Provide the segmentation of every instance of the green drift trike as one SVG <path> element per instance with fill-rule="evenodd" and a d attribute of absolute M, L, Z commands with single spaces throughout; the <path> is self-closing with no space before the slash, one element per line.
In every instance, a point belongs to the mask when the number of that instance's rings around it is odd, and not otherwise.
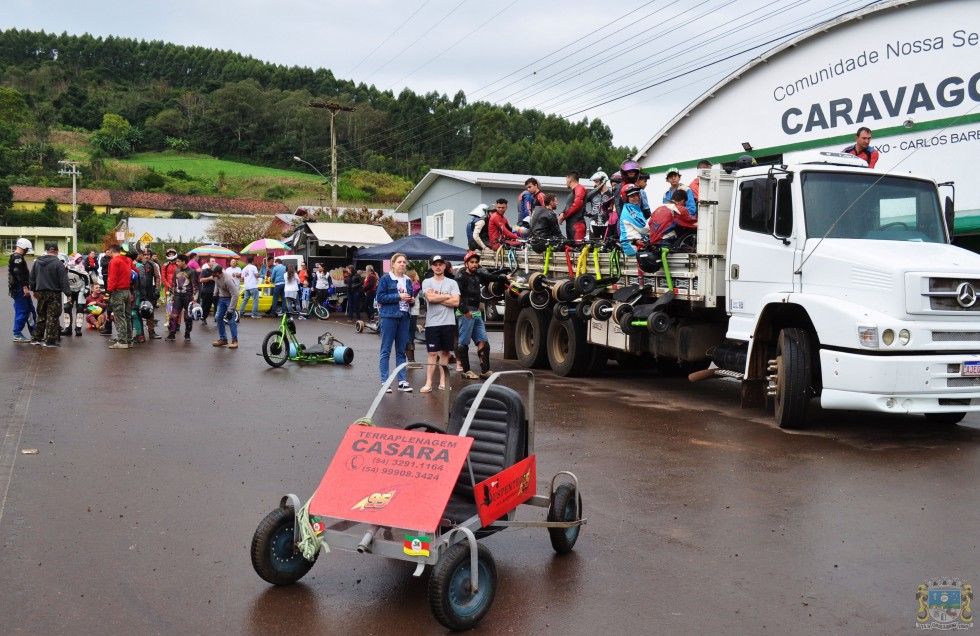
<path fill-rule="evenodd" d="M 317 344 L 308 346 L 299 342 L 296 336 L 296 326 L 291 313 L 283 313 L 279 328 L 267 334 L 263 341 L 260 354 L 269 365 L 275 368 L 281 367 L 289 360 L 303 364 L 315 364 L 328 363 L 342 365 L 350 365 L 354 355 L 353 350 L 346 346 L 329 332 L 322 333 L 317 339 Z"/>

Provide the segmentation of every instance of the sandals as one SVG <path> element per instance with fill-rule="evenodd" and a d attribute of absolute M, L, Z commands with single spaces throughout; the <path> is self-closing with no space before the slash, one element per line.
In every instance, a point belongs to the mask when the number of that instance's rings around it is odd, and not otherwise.
<path fill-rule="evenodd" d="M 420 393 L 429 393 L 433 390 L 431 385 L 426 385 L 422 387 L 419 390 Z"/>

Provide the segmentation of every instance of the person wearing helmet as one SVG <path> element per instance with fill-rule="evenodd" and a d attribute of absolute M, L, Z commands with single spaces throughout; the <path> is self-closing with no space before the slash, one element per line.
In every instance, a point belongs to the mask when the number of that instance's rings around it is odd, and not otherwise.
<path fill-rule="evenodd" d="M 489 228 L 487 222 L 487 204 L 479 204 L 474 209 L 469 212 L 471 218 L 466 227 L 466 233 L 468 244 L 468 249 L 473 250 L 484 250 L 488 249 L 487 244 L 489 240 Z"/>
<path fill-rule="evenodd" d="M 26 325 L 30 333 L 34 332 L 29 320 L 30 316 L 35 313 L 29 287 L 30 281 L 30 271 L 26 261 L 26 253 L 32 249 L 32 243 L 26 238 L 17 238 L 14 251 L 10 257 L 8 265 L 8 291 L 12 300 L 14 313 L 13 332 L 13 343 L 26 343 L 31 341 L 23 334 L 23 330 Z"/>
<path fill-rule="evenodd" d="M 670 187 L 663 196 L 662 203 L 670 203 L 674 192 L 679 189 L 683 190 L 686 195 L 686 201 L 685 206 L 690 216 L 695 219 L 697 218 L 697 204 L 694 197 L 694 193 L 685 185 L 681 181 L 681 175 L 678 168 L 672 167 L 667 171 L 666 179 Z"/>
<path fill-rule="evenodd" d="M 140 307 L 146 302 L 150 302 L 151 310 L 148 316 L 140 310 L 140 317 L 145 325 L 145 333 L 152 339 L 160 339 L 161 337 L 155 330 L 156 323 L 152 309 L 156 307 L 159 297 L 160 283 L 158 269 L 152 259 L 152 253 L 147 249 L 140 257 L 140 266 L 141 270 L 139 295 L 141 300 Z"/>
<path fill-rule="evenodd" d="M 188 267 L 188 257 L 184 254 L 179 254 L 176 259 L 176 268 L 172 288 L 172 307 L 169 320 L 167 341 L 174 341 L 179 328 L 181 319 L 190 306 L 197 298 L 199 287 L 197 272 Z M 192 321 L 185 316 L 184 340 L 190 340 L 192 328 Z"/>
<path fill-rule="evenodd" d="M 601 169 L 590 177 L 594 187 L 586 196 L 585 215 L 590 235 L 594 238 L 604 238 L 608 227 L 608 221 L 610 213 L 614 213 L 614 197 L 611 189 L 609 177 Z"/>
<path fill-rule="evenodd" d="M 568 239 L 576 241 L 583 241 L 586 237 L 586 228 L 584 215 L 586 190 L 579 182 L 579 173 L 572 171 L 566 177 L 566 184 L 570 191 L 563 210 L 558 217 L 559 222 L 565 221 L 565 234 Z"/>
<path fill-rule="evenodd" d="M 627 160 L 621 165 L 620 172 L 622 176 L 622 183 L 620 187 L 620 198 L 623 206 L 627 200 L 625 194 L 628 187 L 635 184 L 640 173 L 640 168 L 637 162 L 631 160 Z"/>
<path fill-rule="evenodd" d="M 176 264 L 177 252 L 174 248 L 168 248 L 166 252 L 166 263 L 163 264 L 161 268 L 161 274 L 166 295 L 169 298 L 173 281 L 174 274 L 177 268 Z"/>
<path fill-rule="evenodd" d="M 628 256 L 635 256 L 638 245 L 645 241 L 647 232 L 646 220 L 640 207 L 641 195 L 641 190 L 636 184 L 630 184 L 625 191 L 626 202 L 624 205 L 620 220 L 620 243 L 624 254 Z"/>

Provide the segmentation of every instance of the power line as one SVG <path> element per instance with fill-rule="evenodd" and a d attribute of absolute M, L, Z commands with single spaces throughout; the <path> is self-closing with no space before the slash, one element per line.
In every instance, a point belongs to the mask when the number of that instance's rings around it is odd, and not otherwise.
<path fill-rule="evenodd" d="M 377 45 L 354 66 L 349 72 L 350 76 L 368 59 L 385 44 L 421 11 L 431 0 L 425 0 L 408 18 L 396 26 L 388 36 Z"/>

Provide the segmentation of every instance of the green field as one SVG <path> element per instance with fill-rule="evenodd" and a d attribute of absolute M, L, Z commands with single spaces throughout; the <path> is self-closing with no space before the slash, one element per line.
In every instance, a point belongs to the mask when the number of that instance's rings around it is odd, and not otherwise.
<path fill-rule="evenodd" d="M 215 158 L 205 155 L 189 153 L 167 152 L 139 153 L 118 162 L 124 164 L 137 165 L 152 169 L 162 174 L 181 169 L 191 177 L 217 179 L 222 171 L 227 178 L 271 178 L 304 181 L 322 185 L 324 179 L 312 172 L 308 173 L 253 165 Z"/>

